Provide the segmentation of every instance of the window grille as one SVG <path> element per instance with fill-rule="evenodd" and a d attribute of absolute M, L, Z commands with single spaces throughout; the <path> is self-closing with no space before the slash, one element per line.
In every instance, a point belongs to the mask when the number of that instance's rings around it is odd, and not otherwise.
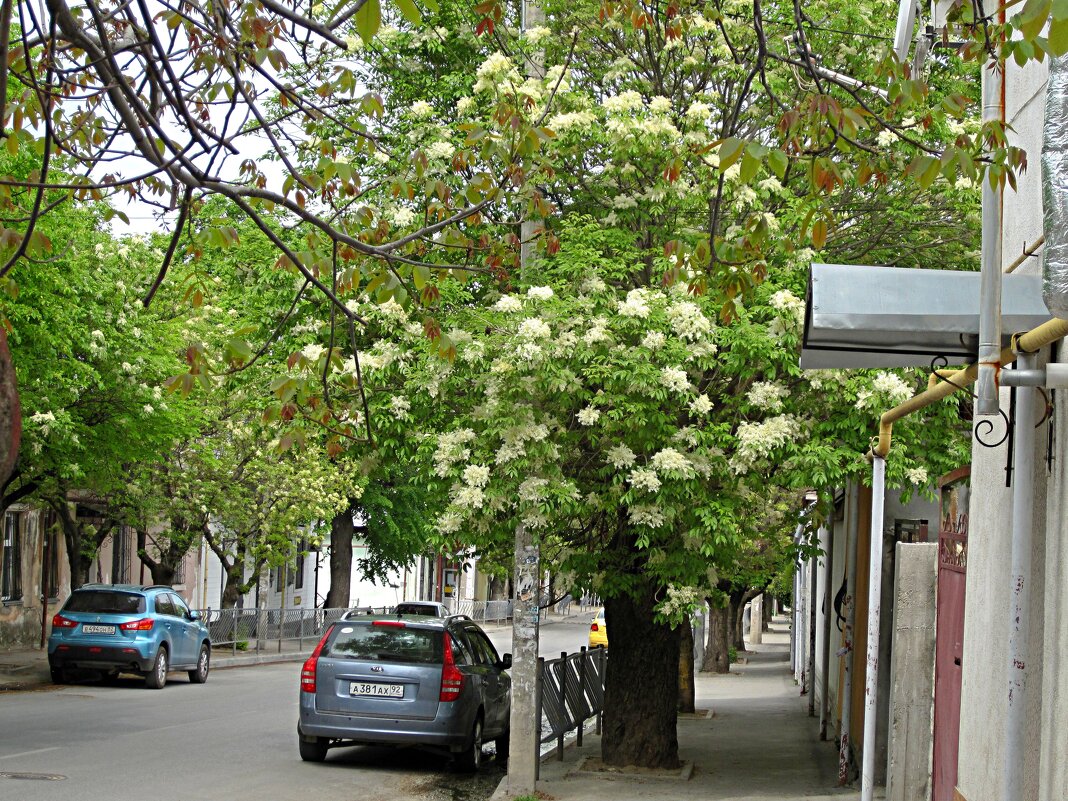
<path fill-rule="evenodd" d="M 22 564 L 20 523 L 21 513 L 7 512 L 5 516 L 4 529 L 2 567 L 0 567 L 0 598 L 4 601 L 22 601 Z"/>

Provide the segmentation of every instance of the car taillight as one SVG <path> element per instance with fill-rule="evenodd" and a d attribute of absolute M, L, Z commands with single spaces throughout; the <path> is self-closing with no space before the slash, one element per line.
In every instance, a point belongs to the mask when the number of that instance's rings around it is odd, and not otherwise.
<path fill-rule="evenodd" d="M 593 632 L 598 632 L 599 628 L 598 623 L 594 622 L 591 625 L 590 631 Z"/>
<path fill-rule="evenodd" d="M 66 618 L 57 613 L 52 620 L 52 624 L 53 628 L 66 629 L 72 628 L 76 626 L 77 622 Z"/>
<path fill-rule="evenodd" d="M 444 633 L 444 654 L 439 701 L 444 702 L 457 700 L 462 689 L 464 677 L 456 665 L 454 658 L 450 635 Z"/>
<path fill-rule="evenodd" d="M 316 685 L 317 661 L 328 637 L 330 636 L 333 626 L 331 626 L 325 633 L 309 657 L 302 666 L 300 682 L 300 688 L 302 692 L 316 693 Z"/>
<path fill-rule="evenodd" d="M 124 631 L 149 631 L 153 629 L 154 621 L 152 618 L 145 618 L 138 620 L 120 624 L 119 628 Z"/>

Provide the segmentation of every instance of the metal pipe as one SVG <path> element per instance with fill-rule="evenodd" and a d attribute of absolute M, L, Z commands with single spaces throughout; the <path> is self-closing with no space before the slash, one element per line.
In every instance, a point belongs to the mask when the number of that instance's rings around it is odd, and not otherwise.
<path fill-rule="evenodd" d="M 1028 728 L 1027 711 L 1031 577 L 1031 564 L 1033 541 L 1033 508 L 1037 390 L 1022 385 L 1017 391 L 1014 451 L 1014 480 L 1012 510 L 1011 575 L 1011 598 L 1009 621 L 1008 701 L 1005 729 L 1005 748 L 1002 799 L 1018 799 L 1025 797 L 1025 775 L 1026 736 Z M 1021 353 L 1020 364 L 1024 369 L 1034 368 L 1035 355 Z"/>
<path fill-rule="evenodd" d="M 884 413 L 880 419 L 878 442 L 872 449 L 873 455 L 885 458 L 890 450 L 893 423 L 966 387 L 975 381 L 978 374 L 978 365 L 974 364 L 952 373 L 938 372 L 943 381 L 932 388 L 919 394 Z M 1000 357 L 1001 365 L 1007 365 L 1014 361 L 1018 353 L 1033 353 L 1068 335 L 1068 320 L 1053 318 L 1028 332 L 1015 338 L 1015 347 L 1002 349 Z"/>
<path fill-rule="evenodd" d="M 843 786 L 849 782 L 849 768 L 851 760 L 851 719 L 853 644 L 856 610 L 855 595 L 857 556 L 857 549 L 859 538 L 859 483 L 854 479 L 848 483 L 846 502 L 846 523 L 847 551 L 846 574 L 846 593 L 843 604 L 843 615 L 845 619 L 843 630 L 843 645 L 840 652 L 844 657 L 842 712 L 839 746 L 839 763 L 838 786 Z"/>
<path fill-rule="evenodd" d="M 1000 410 L 998 391 L 998 373 L 1001 367 L 1001 306 L 1002 272 L 1001 266 L 1002 190 L 1000 184 L 992 187 L 990 179 L 982 181 L 981 264 L 977 394 L 974 408 L 977 415 L 988 416 L 998 414 Z M 995 60 L 984 70 L 982 119 L 984 123 L 1004 121 L 1004 78 L 999 65 Z"/>
<path fill-rule="evenodd" d="M 821 658 L 822 664 L 820 683 L 820 719 L 819 740 L 827 741 L 829 700 L 830 645 L 832 606 L 833 557 L 834 543 L 834 526 L 835 510 L 833 490 L 829 502 L 829 513 L 825 528 L 826 534 L 826 544 L 823 569 L 824 577 L 823 585 L 824 591 L 823 621 L 822 632 L 823 637 Z"/>
<path fill-rule="evenodd" d="M 798 569 L 795 563 L 793 574 L 793 589 L 791 603 L 791 613 L 792 623 L 790 629 L 790 649 L 791 671 L 796 680 L 797 668 L 797 623 L 798 617 L 797 613 L 798 603 Z"/>
<path fill-rule="evenodd" d="M 808 662 L 808 611 L 810 603 L 808 581 L 808 561 L 806 558 L 799 567 L 799 579 L 801 603 L 799 613 L 799 644 L 798 651 L 801 693 L 803 695 L 809 693 Z"/>
<path fill-rule="evenodd" d="M 809 680 L 808 714 L 811 718 L 815 716 L 816 660 L 815 656 L 818 595 L 817 573 L 818 557 L 814 557 L 809 560 L 809 594 L 808 645 L 807 669 Z"/>
<path fill-rule="evenodd" d="M 867 647 L 867 666 L 865 678 L 865 708 L 862 753 L 862 776 L 861 801 L 872 801 L 874 792 L 875 748 L 879 661 L 883 527 L 885 480 L 885 458 L 876 455 L 872 463 L 872 488 L 869 578 L 869 593 Z"/>

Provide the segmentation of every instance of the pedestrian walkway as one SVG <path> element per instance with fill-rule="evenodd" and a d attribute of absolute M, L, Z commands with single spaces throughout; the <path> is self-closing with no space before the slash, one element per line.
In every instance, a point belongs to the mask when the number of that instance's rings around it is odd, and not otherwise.
<path fill-rule="evenodd" d="M 600 737 L 586 734 L 582 748 L 566 747 L 563 762 L 551 755 L 542 764 L 538 791 L 554 801 L 661 801 L 700 799 L 710 801 L 822 801 L 856 794 L 856 789 L 836 789 L 837 753 L 832 742 L 819 742 L 817 721 L 807 715 L 807 705 L 789 671 L 789 628 L 780 620 L 764 636 L 764 644 L 751 646 L 747 664 L 733 664 L 730 675 L 699 674 L 696 680 L 697 709 L 709 710 L 712 716 L 682 717 L 678 724 L 680 759 L 692 766 L 692 771 L 680 771 L 672 777 L 583 771 L 583 761 L 600 759 Z M 507 797 L 506 779 L 494 796 L 495 801 Z"/>

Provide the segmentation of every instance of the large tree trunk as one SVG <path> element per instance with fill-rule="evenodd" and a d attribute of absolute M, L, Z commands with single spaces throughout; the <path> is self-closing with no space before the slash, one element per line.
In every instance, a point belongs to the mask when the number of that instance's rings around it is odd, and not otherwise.
<path fill-rule="evenodd" d="M 22 429 L 22 421 L 16 374 L 9 349 L 5 330 L 0 326 L 0 486 L 6 487 L 8 479 L 14 471 L 18 455 Z"/>
<path fill-rule="evenodd" d="M 329 567 L 330 571 L 330 587 L 324 603 L 325 608 L 347 608 L 350 604 L 350 595 L 353 547 L 353 540 L 355 533 L 351 508 L 347 508 L 335 516 L 331 522 L 331 537 Z"/>
<path fill-rule="evenodd" d="M 115 524 L 113 520 L 101 520 L 98 528 L 92 534 L 88 529 L 89 523 L 78 518 L 76 512 L 66 500 L 66 493 L 61 489 L 58 498 L 45 499 L 47 503 L 56 513 L 61 525 L 67 550 L 68 561 L 71 577 L 71 590 L 77 589 L 90 580 L 90 572 L 93 560 L 98 552 L 101 545 L 110 533 Z"/>
<path fill-rule="evenodd" d="M 710 603 L 709 630 L 702 671 L 706 671 L 718 673 L 729 673 L 728 611 L 727 607 L 719 607 Z"/>
<path fill-rule="evenodd" d="M 667 625 L 655 623 L 655 587 L 645 580 L 639 580 L 633 585 L 637 598 L 629 594 L 605 599 L 606 624 L 613 635 L 607 669 L 601 749 L 603 762 L 610 765 L 655 768 L 674 768 L 678 766 L 677 716 L 679 657 L 679 635 Z"/>
<path fill-rule="evenodd" d="M 762 606 L 763 619 L 762 622 L 762 631 L 766 632 L 770 631 L 770 625 L 772 621 L 773 613 L 773 608 L 775 604 L 775 599 L 770 595 L 765 595 L 764 602 Z"/>
<path fill-rule="evenodd" d="M 678 698 L 678 711 L 682 713 L 691 713 L 695 712 L 694 639 L 692 624 L 687 620 L 682 623 L 678 629 L 679 637 L 679 675 Z"/>

